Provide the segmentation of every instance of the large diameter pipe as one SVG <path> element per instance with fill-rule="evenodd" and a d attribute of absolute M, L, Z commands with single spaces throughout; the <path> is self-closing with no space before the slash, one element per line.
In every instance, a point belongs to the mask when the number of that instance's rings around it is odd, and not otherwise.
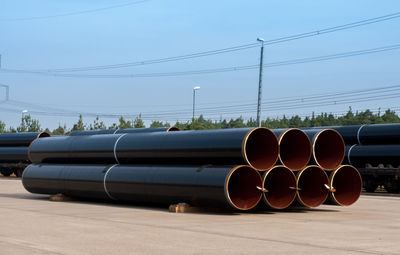
<path fill-rule="evenodd" d="M 0 163 L 12 163 L 25 162 L 29 162 L 28 155 L 28 147 L 0 147 Z"/>
<path fill-rule="evenodd" d="M 312 158 L 310 161 L 311 164 L 316 164 L 322 168 L 326 170 L 333 170 L 337 168 L 343 161 L 345 154 L 345 145 L 342 137 L 336 130 L 330 129 L 324 129 L 320 130 L 315 129 L 311 130 L 303 130 L 308 136 L 311 140 L 313 153 Z"/>
<path fill-rule="evenodd" d="M 271 168 L 277 161 L 279 148 L 277 139 L 274 133 L 266 128 L 239 128 L 237 129 L 203 130 L 199 131 L 185 131 L 164 133 L 160 132 L 137 134 L 128 134 L 122 137 L 118 142 L 116 146 L 116 153 L 118 160 L 121 164 L 140 164 L 144 163 L 161 164 L 236 164 L 246 164 L 258 170 L 266 170 Z"/>
<path fill-rule="evenodd" d="M 46 137 L 50 137 L 50 134 L 46 132 L 25 132 L 21 133 L 0 133 L 0 146 L 5 147 L 12 147 L 16 146 L 27 147 L 31 144 L 31 142 L 38 138 Z"/>
<path fill-rule="evenodd" d="M 329 196 L 328 203 L 332 203 L 336 205 L 349 206 L 353 204 L 357 201 L 360 196 L 362 189 L 362 179 L 360 174 L 357 169 L 352 166 L 348 165 L 343 165 L 338 168 L 330 173 L 329 181 L 329 185 L 332 189 Z"/>
<path fill-rule="evenodd" d="M 282 165 L 294 171 L 302 169 L 307 165 L 310 160 L 312 153 L 312 149 L 311 145 L 310 140 L 306 134 L 302 130 L 295 128 L 288 129 L 276 129 L 272 130 L 278 138 L 279 148 L 279 160 Z"/>
<path fill-rule="evenodd" d="M 287 168 L 283 166 L 278 165 L 269 170 L 264 173 L 262 177 L 263 181 L 263 199 L 267 206 L 274 209 L 282 209 L 286 208 L 292 204 L 296 197 L 296 177 L 292 171 Z"/>
<path fill-rule="evenodd" d="M 328 176 L 323 169 L 317 166 L 310 165 L 305 168 L 297 173 L 297 199 L 300 204 L 306 207 L 313 208 L 317 207 L 323 203 L 327 198 L 329 194 L 329 189 L 330 189 Z"/>
<path fill-rule="evenodd" d="M 99 164 L 113 164 L 118 163 L 115 156 L 115 145 L 117 141 L 123 134 L 104 134 L 106 135 L 84 136 L 68 136 L 52 137 L 44 139 L 38 139 L 33 142 L 29 148 L 29 153 L 28 151 L 29 158 L 32 163 L 56 163 Z"/>
<path fill-rule="evenodd" d="M 97 130 L 92 130 L 74 131 L 70 133 L 70 136 L 77 136 L 90 135 L 111 134 L 133 133 L 137 133 L 158 132 L 162 132 L 179 131 L 179 128 L 172 126 L 173 127 L 168 127 L 148 128 L 137 128 L 117 129 Z"/>
<path fill-rule="evenodd" d="M 400 167 L 400 145 L 393 145 L 387 144 L 389 145 L 360 145 L 346 146 L 346 150 L 345 163 L 352 165 L 356 167 L 365 167 L 367 163 L 373 166 L 377 166 L 380 164 L 391 165 L 394 167 Z"/>
<path fill-rule="evenodd" d="M 321 127 L 317 127 L 303 128 L 306 129 L 318 129 L 327 128 L 334 129 L 339 132 L 342 136 L 344 140 L 346 145 L 351 145 L 355 144 L 366 145 L 391 144 L 400 144 L 400 123 L 391 123 L 389 124 L 374 124 L 362 125 L 340 126 Z"/>
<path fill-rule="evenodd" d="M 103 199 L 111 199 L 121 201 L 169 204 L 185 202 L 193 205 L 215 207 L 228 207 L 240 210 L 250 210 L 258 204 L 262 197 L 260 189 L 262 185 L 261 177 L 253 168 L 246 166 L 237 166 L 233 167 L 223 166 L 153 166 L 145 165 L 141 166 L 115 165 L 110 166 L 100 165 L 77 165 L 33 164 L 25 169 L 22 179 L 23 186 L 31 193 L 52 194 L 62 193 L 66 195 L 77 197 Z"/>

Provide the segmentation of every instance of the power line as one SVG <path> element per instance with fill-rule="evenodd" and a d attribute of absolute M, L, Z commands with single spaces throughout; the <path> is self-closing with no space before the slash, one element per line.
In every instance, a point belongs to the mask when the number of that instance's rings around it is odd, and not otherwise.
<path fill-rule="evenodd" d="M 259 65 L 249 65 L 245 66 L 240 66 L 208 69 L 184 71 L 173 72 L 153 73 L 129 74 L 69 74 L 53 73 L 34 71 L 11 69 L 0 69 L 0 72 L 14 73 L 33 74 L 58 77 L 79 78 L 147 78 L 162 77 L 183 76 L 190 75 L 207 74 L 229 72 L 248 70 L 259 68 Z M 274 67 L 292 65 L 307 63 L 324 61 L 336 59 L 363 55 L 377 53 L 387 51 L 396 50 L 400 48 L 400 43 L 395 45 L 385 46 L 376 48 L 346 52 L 314 57 L 289 60 L 267 63 L 262 66 L 268 68 Z"/>
<path fill-rule="evenodd" d="M 142 0 L 140 1 L 133 1 L 122 4 L 105 7 L 101 8 L 85 10 L 81 11 L 71 12 L 62 14 L 43 16 L 39 16 L 20 18 L 6 18 L 0 19 L 0 21 L 26 21 L 35 20 L 46 19 L 62 17 L 69 16 L 78 15 L 103 11 L 111 9 L 119 8 L 128 6 L 138 4 L 149 1 L 151 0 Z"/>
<path fill-rule="evenodd" d="M 268 104 L 268 111 L 279 111 L 295 109 L 303 109 L 317 106 L 320 107 L 325 106 L 346 104 L 397 98 L 400 94 L 400 85 L 396 85 L 392 86 L 380 87 L 361 90 L 355 90 L 326 94 L 318 98 L 312 95 L 308 97 L 298 97 L 298 99 L 303 98 L 308 98 L 308 100 L 294 103 L 292 101 L 288 102 L 278 98 L 275 105 L 270 105 L 270 101 L 264 101 L 263 103 Z M 123 113 L 97 113 L 63 110 L 52 108 L 46 109 L 45 107 L 39 106 L 40 110 L 29 110 L 30 113 L 39 115 L 52 116 L 75 117 L 81 114 L 84 116 L 108 118 L 117 118 L 121 116 L 128 118 L 133 118 L 137 117 L 139 113 L 135 114 Z M 254 105 L 249 104 L 247 105 L 238 105 L 215 108 L 199 108 L 203 115 L 208 116 L 212 116 L 224 114 L 232 114 L 236 115 L 250 112 L 249 111 Z M 186 109 L 184 110 L 174 111 L 142 112 L 142 119 L 146 120 L 163 119 L 176 119 L 184 116 L 186 120 L 190 114 L 190 109 Z M 12 101 L 16 104 L 27 105 L 34 109 L 34 104 L 17 101 Z M 1 110 L 21 113 L 20 109 L 3 108 Z"/>
<path fill-rule="evenodd" d="M 27 70 L 25 71 L 42 72 L 74 72 L 87 71 L 111 69 L 130 67 L 162 63 L 166 62 L 179 61 L 189 59 L 209 56 L 254 48 L 260 45 L 257 43 L 250 43 L 236 46 L 219 49 L 182 55 L 178 56 L 131 62 L 115 64 L 94 66 L 78 67 L 67 68 L 32 70 Z M 398 18 L 400 18 L 400 11 L 395 13 L 389 14 L 377 17 L 340 25 L 298 34 L 277 38 L 264 41 L 264 45 L 270 45 L 316 36 L 335 32 L 372 24 Z"/>

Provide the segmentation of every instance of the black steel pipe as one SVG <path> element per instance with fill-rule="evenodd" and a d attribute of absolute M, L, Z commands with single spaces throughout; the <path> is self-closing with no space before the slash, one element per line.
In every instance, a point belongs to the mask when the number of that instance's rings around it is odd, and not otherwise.
<path fill-rule="evenodd" d="M 306 129 L 314 129 L 329 128 L 334 129 L 339 132 L 342 136 L 346 145 L 351 145 L 355 144 L 366 145 L 391 144 L 400 144 L 400 123 L 391 123 L 389 124 L 373 124 L 361 125 L 341 126 L 319 127 L 303 128 Z"/>
<path fill-rule="evenodd" d="M 342 137 L 336 130 L 330 129 L 324 129 L 320 130 L 316 129 L 312 129 L 308 130 L 303 130 L 308 136 L 311 140 L 313 153 L 312 158 L 310 161 L 310 164 L 316 164 L 326 170 L 333 170 L 337 168 L 343 161 L 345 154 L 345 145 Z"/>
<path fill-rule="evenodd" d="M 46 137 L 50 137 L 50 134 L 46 132 L 24 132 L 22 133 L 0 133 L 0 146 L 5 147 L 12 147 L 16 146 L 27 147 L 35 140 L 38 138 Z"/>
<path fill-rule="evenodd" d="M 0 163 L 12 163 L 25 162 L 29 162 L 28 155 L 28 147 L 0 147 Z"/>
<path fill-rule="evenodd" d="M 326 200 L 329 194 L 329 189 L 330 189 L 328 176 L 323 169 L 317 166 L 310 165 L 305 168 L 297 173 L 297 201 L 302 205 L 310 208 L 314 208 L 319 206 Z"/>
<path fill-rule="evenodd" d="M 293 172 L 286 167 L 278 165 L 269 170 L 264 173 L 262 177 L 263 181 L 263 199 L 266 205 L 271 208 L 276 209 L 282 209 L 286 208 L 292 204 L 296 197 L 296 177 Z"/>
<path fill-rule="evenodd" d="M 38 139 L 33 142 L 29 148 L 29 158 L 32 163 L 48 163 L 93 164 L 114 164 L 118 163 L 115 156 L 115 145 L 118 139 L 125 134 L 104 134 L 106 135 L 84 136 L 68 136 L 52 137 L 44 139 Z"/>
<path fill-rule="evenodd" d="M 373 165 L 371 166 L 376 166 L 380 164 L 388 165 L 389 164 L 395 167 L 400 167 L 400 145 L 393 145 L 390 144 L 386 145 L 360 145 L 346 146 L 346 154 L 344 162 L 348 164 L 352 165 L 356 167 L 365 167 L 367 163 Z"/>
<path fill-rule="evenodd" d="M 160 132 L 137 134 L 128 134 L 122 137 L 118 142 L 116 146 L 116 153 L 118 160 L 121 164 L 140 164 L 144 163 L 163 164 L 246 164 L 258 170 L 266 170 L 271 168 L 277 161 L 279 148 L 277 139 L 274 133 L 266 128 L 240 128 L 236 129 L 204 130 L 198 131 Z"/>
<path fill-rule="evenodd" d="M 342 165 L 337 169 L 331 172 L 329 178 L 329 185 L 332 189 L 327 203 L 344 206 L 349 206 L 353 204 L 357 201 L 361 194 L 362 188 L 362 180 L 361 176 L 359 172 L 355 167 L 348 165 Z"/>
<path fill-rule="evenodd" d="M 22 178 L 22 182 L 26 190 L 33 193 L 52 194 L 62 193 L 66 195 L 77 197 L 103 199 L 110 199 L 123 201 L 168 204 L 186 202 L 193 205 L 206 206 L 228 207 L 240 210 L 248 210 L 254 208 L 262 198 L 262 193 L 260 189 L 262 182 L 260 175 L 253 168 L 246 166 L 213 166 L 209 165 L 201 166 L 158 166 L 88 165 L 32 164 L 26 168 Z"/>
<path fill-rule="evenodd" d="M 306 134 L 302 130 L 295 128 L 288 129 L 276 129 L 272 130 L 278 138 L 279 150 L 279 162 L 284 166 L 294 171 L 302 169 L 307 165 L 310 160 L 312 153 L 312 149 L 311 145 L 310 140 Z"/>
<path fill-rule="evenodd" d="M 137 133 L 158 132 L 162 132 L 179 131 L 179 128 L 172 126 L 173 127 L 168 127 L 148 128 L 137 128 L 117 129 L 97 130 L 92 130 L 74 131 L 70 133 L 70 136 L 77 136 L 90 135 L 111 134 L 132 133 Z"/>

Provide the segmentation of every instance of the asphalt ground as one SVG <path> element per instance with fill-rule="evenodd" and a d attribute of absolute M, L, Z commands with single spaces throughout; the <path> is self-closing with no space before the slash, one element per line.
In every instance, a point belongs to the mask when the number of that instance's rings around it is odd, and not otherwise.
<path fill-rule="evenodd" d="M 0 254 L 146 254 L 400 254 L 400 196 L 362 195 L 357 203 L 349 207 L 343 207 L 324 205 L 316 209 L 293 209 L 282 211 L 262 211 L 250 213 L 224 212 L 170 213 L 167 208 L 102 202 L 82 201 L 54 202 L 49 200 L 49 196 L 30 194 L 23 187 L 20 180 L 14 177 L 0 177 Z"/>

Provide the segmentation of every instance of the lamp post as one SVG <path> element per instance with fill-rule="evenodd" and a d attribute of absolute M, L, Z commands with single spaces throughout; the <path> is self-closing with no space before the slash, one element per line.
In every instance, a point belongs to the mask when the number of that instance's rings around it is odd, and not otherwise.
<path fill-rule="evenodd" d="M 257 38 L 257 41 L 261 43 L 260 61 L 259 74 L 259 81 L 258 94 L 257 113 L 257 126 L 261 127 L 261 109 L 262 91 L 262 80 L 263 62 L 263 57 L 264 43 L 264 39 L 260 38 Z"/>
<path fill-rule="evenodd" d="M 201 87 L 197 86 L 193 88 L 193 112 L 192 119 L 192 123 L 194 122 L 195 114 L 195 100 L 196 90 L 199 90 L 200 88 Z"/>
<path fill-rule="evenodd" d="M 24 114 L 28 113 L 28 110 L 24 109 L 26 110 L 22 110 L 21 114 L 22 112 L 22 120 L 24 118 Z"/>

